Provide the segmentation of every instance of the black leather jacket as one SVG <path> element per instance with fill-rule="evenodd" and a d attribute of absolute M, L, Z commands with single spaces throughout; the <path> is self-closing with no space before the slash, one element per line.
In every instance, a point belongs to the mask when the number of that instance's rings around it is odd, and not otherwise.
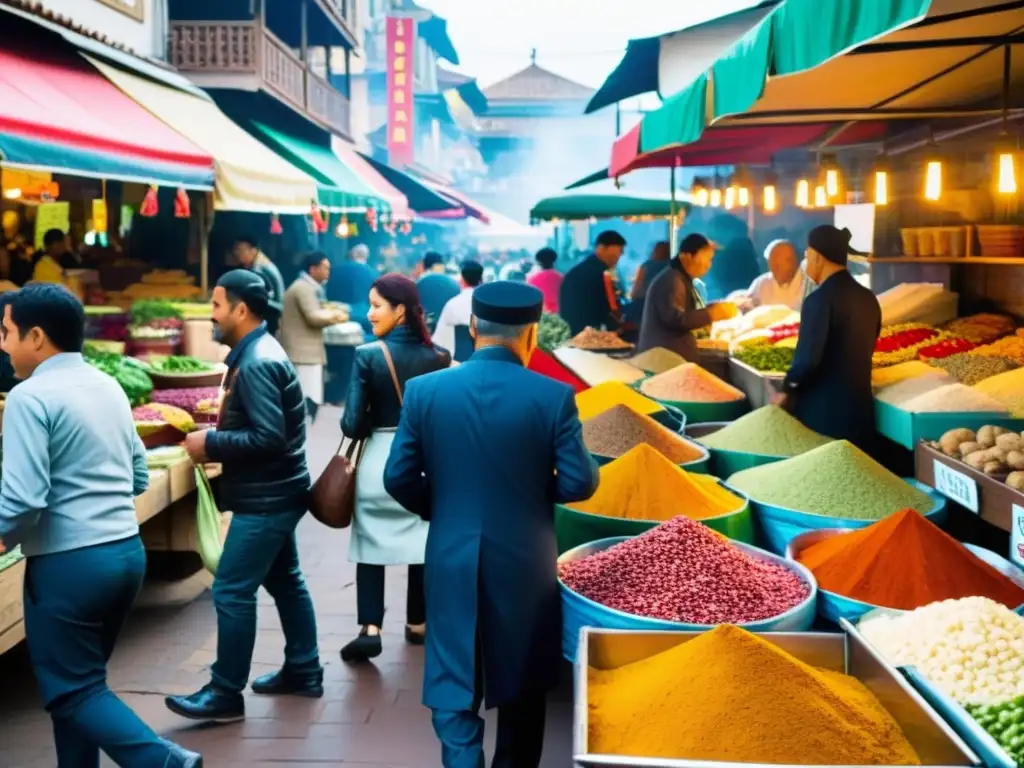
<path fill-rule="evenodd" d="M 354 365 L 341 425 L 344 436 L 354 439 L 366 439 L 377 429 L 398 427 L 401 411 L 401 406 L 379 341 L 359 346 L 356 351 Z M 399 382 L 403 390 L 407 381 L 414 377 L 449 367 L 451 363 L 451 355 L 440 347 L 423 345 L 405 326 L 397 326 L 385 339 L 393 360 Z"/>
<path fill-rule="evenodd" d="M 307 508 L 310 481 L 305 452 L 305 430 L 306 408 L 296 372 L 279 342 L 261 328 L 244 338 L 228 357 L 229 372 L 226 381 L 226 391 L 217 428 L 207 435 L 206 452 L 211 460 L 223 464 L 223 474 L 219 483 L 221 508 L 236 514 L 290 511 Z"/>

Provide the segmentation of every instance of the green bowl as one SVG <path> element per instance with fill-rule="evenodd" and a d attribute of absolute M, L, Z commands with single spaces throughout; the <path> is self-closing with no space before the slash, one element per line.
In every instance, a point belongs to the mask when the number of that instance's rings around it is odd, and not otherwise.
<path fill-rule="evenodd" d="M 661 521 L 638 520 L 603 516 L 574 509 L 564 505 L 555 505 L 555 526 L 559 555 L 578 546 L 603 538 L 623 536 L 635 536 L 659 525 Z M 752 545 L 755 537 L 755 523 L 746 495 L 720 482 L 723 487 L 744 500 L 743 506 L 738 511 L 699 521 L 731 539 Z"/>
<path fill-rule="evenodd" d="M 654 399 L 661 405 L 674 408 L 684 413 L 688 423 L 709 422 L 723 422 L 732 421 L 747 413 L 750 409 L 748 399 L 744 399 L 730 402 L 692 402 L 670 401 Z"/>
<path fill-rule="evenodd" d="M 755 467 L 778 462 L 788 458 L 753 453 L 711 448 L 700 443 L 701 438 L 708 436 L 727 426 L 729 422 L 704 422 L 688 424 L 686 428 L 686 437 L 699 443 L 709 451 L 709 464 L 710 474 L 724 480 L 737 472 Z"/>

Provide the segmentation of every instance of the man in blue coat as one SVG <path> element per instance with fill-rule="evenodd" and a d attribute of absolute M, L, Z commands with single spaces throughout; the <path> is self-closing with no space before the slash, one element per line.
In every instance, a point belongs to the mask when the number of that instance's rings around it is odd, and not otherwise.
<path fill-rule="evenodd" d="M 483 768 L 483 720 L 478 713 L 481 703 L 499 710 L 494 768 L 528 768 L 539 765 L 543 742 L 546 692 L 556 685 L 560 659 L 561 616 L 557 580 L 553 504 L 587 500 L 598 487 L 598 471 L 584 444 L 572 388 L 526 370 L 525 365 L 535 349 L 543 299 L 541 291 L 521 283 L 498 282 L 482 285 L 474 292 L 471 330 L 477 352 L 462 366 L 418 377 L 408 383 L 402 417 L 384 474 L 385 489 L 405 507 L 431 521 L 425 564 L 427 627 L 423 704 L 431 709 L 445 768 Z"/>

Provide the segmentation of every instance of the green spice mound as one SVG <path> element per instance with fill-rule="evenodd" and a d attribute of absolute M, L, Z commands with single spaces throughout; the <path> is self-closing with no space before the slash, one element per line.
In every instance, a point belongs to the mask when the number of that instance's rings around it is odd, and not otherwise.
<path fill-rule="evenodd" d="M 807 428 L 797 419 L 777 406 L 765 406 L 747 414 L 718 431 L 699 440 L 705 447 L 721 450 L 734 451 L 776 457 L 790 457 L 802 454 L 829 443 L 831 439 L 823 436 Z"/>
<path fill-rule="evenodd" d="M 929 496 L 890 472 L 848 441 L 833 441 L 801 455 L 775 463 L 738 472 L 728 479 L 729 485 L 748 494 L 756 502 L 801 512 L 844 519 L 865 520 L 878 520 L 909 507 L 925 515 L 932 510 L 933 502 Z"/>

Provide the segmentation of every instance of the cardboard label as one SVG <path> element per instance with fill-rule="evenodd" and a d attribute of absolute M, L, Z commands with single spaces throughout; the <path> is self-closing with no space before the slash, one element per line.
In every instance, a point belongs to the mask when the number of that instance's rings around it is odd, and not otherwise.
<path fill-rule="evenodd" d="M 1011 545 L 1010 560 L 1018 566 L 1024 569 L 1024 507 L 1017 505 L 1013 505 L 1011 519 Z"/>
<path fill-rule="evenodd" d="M 35 226 L 35 247 L 40 250 L 43 246 L 43 239 L 46 232 L 52 229 L 58 229 L 66 234 L 70 233 L 70 206 L 68 202 L 55 202 L 38 205 Z"/>
<path fill-rule="evenodd" d="M 980 509 L 977 482 L 963 473 L 951 468 L 944 463 L 936 459 L 934 465 L 935 489 L 946 497 L 958 503 L 974 513 L 978 513 Z"/>

